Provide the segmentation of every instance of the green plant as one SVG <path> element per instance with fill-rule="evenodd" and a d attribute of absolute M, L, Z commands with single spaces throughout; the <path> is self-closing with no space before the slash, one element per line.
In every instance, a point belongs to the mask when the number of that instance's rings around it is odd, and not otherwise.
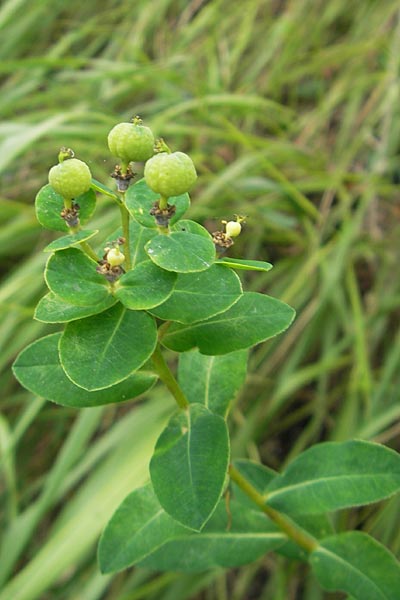
<path fill-rule="evenodd" d="M 235 567 L 251 562 L 271 550 L 309 563 L 323 588 L 343 591 L 360 600 L 395 599 L 400 587 L 400 568 L 393 555 L 369 535 L 356 531 L 336 532 L 328 513 L 385 499 L 400 489 L 400 456 L 384 446 L 360 440 L 317 444 L 302 453 L 280 474 L 264 466 L 245 459 L 231 461 L 227 420 L 233 399 L 245 380 L 248 349 L 285 330 L 294 318 L 294 310 L 281 301 L 256 292 L 243 292 L 236 270 L 270 271 L 270 263 L 221 257 L 241 231 L 242 216 L 225 224 L 225 230 L 210 235 L 199 223 L 182 218 L 190 203 L 187 192 L 197 178 L 191 158 L 182 153 L 169 153 L 164 143 L 158 144 L 160 152 L 146 162 L 145 179 L 130 185 L 133 175 L 128 154 L 119 153 L 124 162 L 114 170 L 118 194 L 93 179 L 88 186 L 86 170 L 70 151 L 60 151 L 62 178 L 54 177 L 36 196 L 36 212 L 42 226 L 67 233 L 46 246 L 51 255 L 46 265 L 45 278 L 50 291 L 37 305 L 35 318 L 45 323 L 66 323 L 65 330 L 37 340 L 22 352 L 14 363 L 14 374 L 25 387 L 40 396 L 66 406 L 80 408 L 120 402 L 140 396 L 160 379 L 172 393 L 178 407 L 158 440 L 150 465 L 151 483 L 132 492 L 119 507 L 103 533 L 99 547 L 100 568 L 104 572 L 116 572 L 135 563 L 160 570 L 202 571 L 214 567 Z M 96 203 L 95 191 L 102 191 L 119 205 L 122 226 L 103 246 L 101 254 L 88 242 L 99 232 L 81 228 L 91 217 Z M 163 355 L 162 347 L 180 353 L 177 378 L 173 374 Z"/>

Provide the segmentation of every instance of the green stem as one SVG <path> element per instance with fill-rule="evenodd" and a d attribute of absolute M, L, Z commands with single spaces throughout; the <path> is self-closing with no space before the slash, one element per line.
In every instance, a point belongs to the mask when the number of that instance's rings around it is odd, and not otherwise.
<path fill-rule="evenodd" d="M 80 245 L 83 251 L 91 258 L 95 261 L 98 262 L 99 260 L 99 258 L 92 248 L 88 242 L 84 241 L 80 243 Z"/>
<path fill-rule="evenodd" d="M 120 166 L 122 175 L 126 175 L 129 168 L 129 161 L 127 161 L 121 160 L 121 162 Z"/>
<path fill-rule="evenodd" d="M 125 262 L 126 270 L 131 270 L 132 266 L 130 254 L 130 235 L 129 224 L 130 216 L 124 202 L 119 205 L 120 207 L 121 219 L 123 234 L 125 241 L 123 246 L 125 258 Z"/>
<path fill-rule="evenodd" d="M 80 241 L 80 246 L 85 253 L 92 259 L 97 262 L 98 262 L 99 259 L 97 255 L 88 242 L 84 241 L 82 241 L 81 243 Z M 69 227 L 69 231 L 73 234 L 78 233 L 81 229 L 80 225 L 78 225 L 74 227 Z"/>
<path fill-rule="evenodd" d="M 260 509 L 265 514 L 280 527 L 280 529 L 288 535 L 288 537 L 298 544 L 302 548 L 310 553 L 318 547 L 318 541 L 294 523 L 287 517 L 281 513 L 265 504 L 265 499 L 241 474 L 233 465 L 230 465 L 229 472 L 231 478 L 240 488 Z"/>
<path fill-rule="evenodd" d="M 164 210 L 168 208 L 168 198 L 164 196 L 161 195 L 159 201 L 159 206 L 160 210 Z"/>
<path fill-rule="evenodd" d="M 91 188 L 96 191 L 111 198 L 119 204 L 120 200 L 117 194 L 110 190 L 105 186 L 96 180 L 92 178 Z"/>
<path fill-rule="evenodd" d="M 185 409 L 190 405 L 186 397 L 172 373 L 167 364 L 162 354 L 159 344 L 157 344 L 156 348 L 151 358 L 156 372 L 161 380 L 166 386 L 174 397 L 178 405 L 181 409 Z"/>

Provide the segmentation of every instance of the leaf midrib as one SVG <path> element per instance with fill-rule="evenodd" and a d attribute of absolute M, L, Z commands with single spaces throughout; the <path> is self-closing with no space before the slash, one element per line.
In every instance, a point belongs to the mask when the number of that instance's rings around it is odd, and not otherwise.
<path fill-rule="evenodd" d="M 340 480 L 345 480 L 349 479 L 353 481 L 372 477 L 380 479 L 389 477 L 391 475 L 372 472 L 371 473 L 359 474 L 354 474 L 325 476 L 321 478 L 317 479 L 312 479 L 303 481 L 298 483 L 285 486 L 269 492 L 266 490 L 265 496 L 266 500 L 270 500 L 272 498 L 286 493 L 302 487 L 306 488 L 311 486 L 315 484 L 322 483 L 326 481 L 333 482 Z"/>
<path fill-rule="evenodd" d="M 214 365 L 215 357 L 210 357 L 209 363 L 206 370 L 205 377 L 205 395 L 204 397 L 205 405 L 208 409 L 209 407 L 209 403 L 210 397 L 209 393 L 210 389 L 210 382 L 212 371 Z"/>
<path fill-rule="evenodd" d="M 121 312 L 121 314 L 115 326 L 113 331 L 104 347 L 104 349 L 99 358 L 98 364 L 99 368 L 103 369 L 102 363 L 107 352 L 119 328 L 127 309 L 123 308 Z"/>
<path fill-rule="evenodd" d="M 213 317 L 203 321 L 182 327 L 175 331 L 167 332 L 165 338 L 171 337 L 171 338 L 175 335 L 179 335 L 188 330 L 211 325 L 211 326 L 233 322 L 240 320 L 247 322 L 251 319 L 252 320 L 256 320 L 261 318 L 270 317 L 274 318 L 281 313 L 286 315 L 286 310 L 277 311 L 268 315 L 264 313 L 258 313 L 254 315 L 244 314 L 239 314 L 232 317 L 223 319 L 221 318 L 217 319 Z M 242 296 L 240 296 L 238 300 L 240 300 Z M 236 302 L 235 304 L 232 306 L 236 306 Z"/>
<path fill-rule="evenodd" d="M 120 556 L 127 552 L 136 536 L 140 535 L 154 521 L 165 512 L 161 507 L 149 520 L 135 531 L 132 537 L 124 543 L 122 543 L 111 564 L 119 564 L 118 560 Z M 148 552 L 143 556 L 136 560 L 141 560 L 153 552 L 154 552 L 153 548 L 150 552 Z M 166 541 L 156 547 L 156 549 L 160 548 Z"/>

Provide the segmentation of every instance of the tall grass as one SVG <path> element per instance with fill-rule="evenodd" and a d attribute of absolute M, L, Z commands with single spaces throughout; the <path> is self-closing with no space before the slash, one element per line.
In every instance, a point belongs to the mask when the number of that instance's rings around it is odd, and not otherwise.
<path fill-rule="evenodd" d="M 270 260 L 276 267 L 269 274 L 245 276 L 250 289 L 266 291 L 294 305 L 299 317 L 287 334 L 256 348 L 251 357 L 251 373 L 231 419 L 233 454 L 258 458 L 277 469 L 314 442 L 358 437 L 382 442 L 399 449 L 400 418 L 399 253 L 400 15 L 396 0 L 308 0 L 278 1 L 182 0 L 85 2 L 5 0 L 0 7 L 0 173 L 0 254 L 2 261 L 0 296 L 0 382 L 3 393 L 0 427 L 3 544 L 0 559 L 1 600 L 151 600 L 208 599 L 314 600 L 340 597 L 322 593 L 301 564 L 271 557 L 234 572 L 214 572 L 193 576 L 152 573 L 138 568 L 112 577 L 98 575 L 94 545 L 107 519 L 127 492 L 144 481 L 154 441 L 172 407 L 167 393 L 158 388 L 140 405 L 79 412 L 53 406 L 20 389 L 8 369 L 17 352 L 35 338 L 55 329 L 31 320 L 35 304 L 44 291 L 42 249 L 54 234 L 41 230 L 34 217 L 33 200 L 62 144 L 71 146 L 79 157 L 89 162 L 95 177 L 106 182 L 113 167 L 105 142 L 110 127 L 138 113 L 174 149 L 190 150 L 200 175 L 190 214 L 212 229 L 235 213 L 248 214 L 246 231 L 234 248 L 235 255 Z M 341 514 L 336 526 L 364 528 L 399 554 L 398 498 L 380 505 Z M 95 221 L 110 232 L 117 219 L 105 197 L 100 199 Z"/>

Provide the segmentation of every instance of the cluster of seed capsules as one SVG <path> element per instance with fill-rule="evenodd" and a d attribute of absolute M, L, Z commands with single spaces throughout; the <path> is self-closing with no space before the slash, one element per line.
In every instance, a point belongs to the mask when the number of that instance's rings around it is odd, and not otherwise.
<path fill-rule="evenodd" d="M 150 128 L 144 125 L 139 117 L 134 117 L 131 122 L 118 123 L 108 134 L 108 145 L 111 153 L 119 159 L 120 163 L 116 166 L 112 176 L 116 181 L 119 192 L 124 193 L 135 175 L 132 170 L 131 163 L 145 161 L 144 176 L 147 186 L 160 196 L 152 208 L 151 213 L 160 227 L 167 227 L 170 219 L 175 211 L 175 206 L 168 204 L 168 198 L 186 193 L 191 190 L 197 178 L 196 170 L 192 160 L 187 154 L 179 151 L 171 152 L 163 139 L 156 140 Z M 49 182 L 53 189 L 64 198 L 64 208 L 61 214 L 70 228 L 79 224 L 79 206 L 73 202 L 75 198 L 89 190 L 92 180 L 90 169 L 86 163 L 74 157 L 73 150 L 61 148 L 58 158 L 60 162 L 49 170 Z M 239 235 L 244 217 L 237 216 L 235 221 L 221 221 L 225 226 L 225 231 L 213 232 L 213 239 L 218 253 L 221 254 L 233 244 L 233 238 Z M 114 247 L 109 249 L 102 261 L 103 265 L 107 263 L 112 267 L 121 267 L 125 259 L 123 253 Z"/>

